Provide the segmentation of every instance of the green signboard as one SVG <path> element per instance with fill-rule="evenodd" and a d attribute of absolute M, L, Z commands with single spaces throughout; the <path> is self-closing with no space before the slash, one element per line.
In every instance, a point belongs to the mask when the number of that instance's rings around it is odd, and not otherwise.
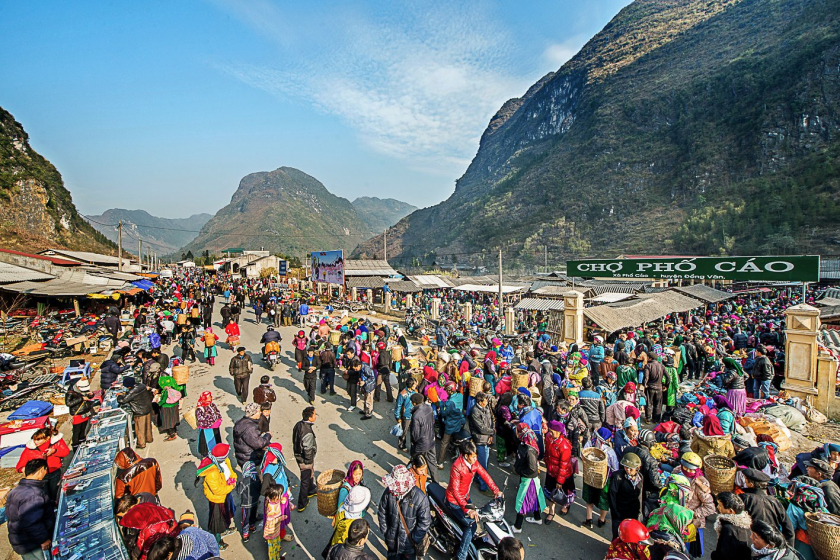
<path fill-rule="evenodd" d="M 567 262 L 567 272 L 568 276 L 603 278 L 654 278 L 684 280 L 780 281 L 819 282 L 820 256 L 772 256 L 746 257 L 696 257 L 674 258 L 650 258 L 602 260 L 598 259 Z"/>

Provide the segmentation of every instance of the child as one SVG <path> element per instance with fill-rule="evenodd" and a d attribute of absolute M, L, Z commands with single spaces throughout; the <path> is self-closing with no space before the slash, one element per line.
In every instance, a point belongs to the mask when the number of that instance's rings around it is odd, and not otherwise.
<path fill-rule="evenodd" d="M 259 419 L 258 426 L 260 433 L 266 433 L 270 432 L 270 417 L 272 406 L 272 402 L 265 402 L 260 405 L 261 415 Z"/>
<path fill-rule="evenodd" d="M 282 542 L 290 542 L 294 538 L 285 530 L 290 521 L 290 513 L 291 509 L 289 500 L 282 485 L 272 485 L 266 490 L 265 497 L 264 520 L 263 536 L 267 543 L 269 560 L 278 560 L 282 557 L 281 552 Z"/>
<path fill-rule="evenodd" d="M 596 391 L 600 394 L 605 403 L 605 407 L 608 407 L 615 403 L 617 399 L 617 382 L 616 384 L 617 377 L 615 372 L 607 371 L 603 379 L 601 379 Z"/>
<path fill-rule="evenodd" d="M 637 407 L 640 411 L 641 417 L 645 417 L 646 398 L 645 393 L 645 389 L 644 385 L 639 384 L 637 391 Z"/>

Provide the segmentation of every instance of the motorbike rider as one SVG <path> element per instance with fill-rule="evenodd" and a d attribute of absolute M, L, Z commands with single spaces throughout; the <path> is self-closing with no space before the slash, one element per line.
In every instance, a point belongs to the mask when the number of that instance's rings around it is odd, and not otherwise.
<path fill-rule="evenodd" d="M 473 442 L 469 441 L 461 445 L 461 455 L 452 465 L 450 473 L 450 482 L 446 490 L 447 509 L 452 518 L 463 527 L 463 536 L 456 555 L 457 560 L 466 560 L 469 548 L 477 529 L 478 512 L 472 505 L 470 499 L 470 489 L 474 478 L 477 474 L 486 484 L 496 498 L 503 497 L 502 493 L 485 469 L 481 465 L 478 460 L 477 448 Z"/>
<path fill-rule="evenodd" d="M 280 346 L 279 342 L 282 341 L 282 337 L 279 332 L 274 330 L 273 326 L 269 326 L 261 338 L 260 343 L 264 344 L 263 349 L 263 359 L 267 356 L 269 352 L 280 352 Z"/>

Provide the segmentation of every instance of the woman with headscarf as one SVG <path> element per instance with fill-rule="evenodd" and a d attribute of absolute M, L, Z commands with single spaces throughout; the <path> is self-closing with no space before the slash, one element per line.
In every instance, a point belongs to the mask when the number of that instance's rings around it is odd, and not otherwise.
<path fill-rule="evenodd" d="M 213 332 L 212 327 L 207 326 L 204 331 L 203 340 L 205 346 L 204 351 L 204 357 L 208 364 L 215 365 L 215 359 L 217 355 L 217 350 L 216 343 L 220 338 Z"/>
<path fill-rule="evenodd" d="M 696 453 L 702 458 L 709 454 L 716 454 L 725 456 L 731 458 L 735 456 L 735 452 L 731 436 L 724 434 L 719 420 L 717 416 L 708 411 L 703 418 L 702 430 L 693 429 L 695 435 L 691 444 L 691 450 Z"/>
<path fill-rule="evenodd" d="M 542 525 L 541 512 L 546 507 L 544 494 L 542 490 L 539 478 L 539 465 L 538 461 L 539 449 L 535 433 L 526 423 L 519 423 L 516 428 L 516 433 L 520 443 L 517 452 L 514 470 L 520 477 L 520 483 L 516 499 L 516 507 L 517 515 L 513 529 L 514 533 L 522 533 L 522 524 L 528 514 L 532 514 L 528 522 Z"/>
<path fill-rule="evenodd" d="M 805 520 L 805 513 L 828 513 L 824 494 L 817 481 L 807 476 L 800 476 L 793 480 L 791 485 L 787 490 L 789 502 L 786 512 L 793 525 L 795 533 L 794 549 L 802 556 L 803 560 L 816 560 Z"/>
<path fill-rule="evenodd" d="M 704 531 L 707 517 L 715 513 L 715 503 L 710 488 L 709 482 L 704 475 L 700 456 L 692 452 L 682 454 L 679 465 L 672 471 L 672 475 L 682 475 L 689 481 L 689 492 L 684 505 L 694 512 L 693 523 L 699 536 L 688 546 L 692 556 L 701 558 L 704 554 Z"/>
<path fill-rule="evenodd" d="M 513 393 L 506 393 L 500 396 L 496 412 L 496 430 L 498 437 L 496 438 L 497 450 L 497 459 L 500 467 L 506 468 L 511 465 L 507 460 L 508 456 L 516 452 L 518 441 L 515 431 L 515 423 L 518 422 L 513 405 Z"/>
<path fill-rule="evenodd" d="M 685 539 L 691 539 L 693 534 L 696 539 L 696 534 L 691 527 L 693 512 L 689 509 L 676 503 L 668 503 L 652 511 L 645 524 L 651 532 L 653 544 L 650 549 L 651 557 L 662 558 L 671 550 L 686 553 Z"/>
<path fill-rule="evenodd" d="M 727 399 L 732 405 L 732 411 L 737 419 L 743 416 L 746 410 L 746 392 L 744 379 L 745 373 L 740 364 L 735 358 L 727 357 L 722 360 L 726 368 L 723 375 L 723 382 L 724 386 L 727 390 Z"/>
<path fill-rule="evenodd" d="M 490 383 L 494 388 L 498 380 L 497 369 L 498 360 L 497 359 L 497 354 L 494 350 L 490 350 L 485 354 L 484 363 L 484 379 Z"/>
<path fill-rule="evenodd" d="M 364 487 L 364 467 L 362 462 L 358 460 L 355 460 L 350 463 L 346 476 L 339 489 L 338 500 L 339 505 L 343 504 L 348 495 L 353 488 L 360 485 Z"/>
<path fill-rule="evenodd" d="M 599 510 L 598 528 L 602 528 L 606 522 L 606 517 L 609 510 L 609 480 L 613 473 L 619 470 L 618 457 L 611 444 L 613 437 L 612 432 L 607 428 L 601 427 L 595 433 L 591 439 L 585 444 L 584 449 L 594 447 L 604 452 L 607 458 L 607 479 L 603 488 L 597 488 L 584 483 L 581 497 L 586 504 L 586 517 L 581 526 L 593 529 L 592 521 L 594 507 Z"/>
<path fill-rule="evenodd" d="M 180 400 L 186 396 L 186 386 L 178 384 L 172 376 L 168 374 L 164 374 L 159 378 L 158 383 L 160 390 L 160 396 L 158 403 L 160 410 L 160 432 L 168 434 L 164 441 L 171 441 L 177 438 L 177 427 L 180 423 L 179 404 Z"/>
<path fill-rule="evenodd" d="M 306 357 L 306 350 L 308 343 L 304 330 L 300 330 L 294 338 L 293 341 L 293 345 L 295 349 L 295 362 L 296 362 L 298 371 L 303 371 L 303 364 Z"/>
<path fill-rule="evenodd" d="M 731 435 L 735 433 L 735 417 L 732 409 L 733 407 L 729 400 L 723 395 L 716 395 L 713 399 L 717 408 L 717 416 L 721 426 L 722 430 L 725 435 Z"/>
<path fill-rule="evenodd" d="M 216 444 L 222 441 L 220 431 L 220 427 L 222 419 L 219 409 L 213 402 L 212 392 L 208 391 L 204 391 L 199 397 L 195 412 L 197 428 L 199 430 L 198 451 L 200 456 L 207 456 Z"/>
<path fill-rule="evenodd" d="M 569 508 L 568 494 L 574 495 L 574 474 L 571 461 L 572 455 L 571 445 L 566 436 L 565 425 L 554 419 L 548 425 L 548 430 L 545 436 L 545 454 L 546 474 L 544 488 L 549 497 L 548 514 L 546 518 L 546 523 L 551 523 L 554 519 L 556 503 L 561 504 L 561 515 L 567 515 Z M 563 499 L 557 502 L 553 499 L 559 486 Z"/>
<path fill-rule="evenodd" d="M 228 457 L 229 445 L 219 443 L 213 449 L 210 455 L 202 459 L 197 470 L 196 482 L 203 477 L 204 494 L 209 503 L 209 512 L 208 531 L 214 534 L 221 550 L 225 550 L 228 546 L 222 541 L 223 537 L 234 532 L 235 528 L 230 527 L 235 508 L 231 493 L 236 488 L 237 476 L 233 470 Z"/>

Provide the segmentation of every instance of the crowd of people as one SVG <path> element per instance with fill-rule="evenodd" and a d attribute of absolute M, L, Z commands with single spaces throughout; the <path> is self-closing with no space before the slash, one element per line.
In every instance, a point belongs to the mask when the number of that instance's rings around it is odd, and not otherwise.
<path fill-rule="evenodd" d="M 219 298 L 225 343 L 236 350 L 227 368 L 245 415 L 233 424 L 231 447 L 222 436 L 223 417 L 210 390 L 200 394 L 194 413 L 200 459 L 195 475 L 208 504 L 208 518 L 199 522 L 189 510 L 179 518 L 158 500 L 163 481 L 158 463 L 127 448 L 118 453 L 115 512 L 132 559 L 207 559 L 227 549 L 224 538 L 236 532 L 234 517 L 237 511 L 243 542 L 262 532 L 270 559 L 282 558 L 283 543 L 294 540 L 289 523 L 316 497 L 317 421 L 316 394 L 368 421 L 376 408 L 395 419 L 391 434 L 406 460 L 380 480 L 386 489 L 377 506 L 377 522 L 390 558 L 423 557 L 429 548 L 433 506 L 429 490 L 450 460 L 449 480 L 439 504 L 462 528 L 463 536 L 454 556 L 465 560 L 479 524 L 469 494 L 473 484 L 491 499 L 504 495 L 487 471 L 491 461 L 519 475 L 511 533 L 522 534 L 526 523 L 539 525 L 567 515 L 576 501 L 585 506 L 584 529 L 595 531 L 610 523 L 612 536 L 607 559 L 622 560 L 703 557 L 707 519 L 716 514 L 717 543 L 711 557 L 813 558 L 803 513 L 840 513 L 840 445 L 828 444 L 800 457 L 790 469 L 780 463 L 774 438 L 753 431 L 743 417 L 771 406 L 796 404 L 779 392 L 784 373 L 784 309 L 793 302 L 782 293 L 763 299 L 740 299 L 709 306 L 700 314 L 676 314 L 658 327 L 599 334 L 596 324 L 586 344 L 552 345 L 543 321 L 535 317 L 534 343 L 521 353 L 494 337 L 489 350 L 456 346 L 445 336 L 415 353 L 402 328 L 381 321 L 324 315 L 312 322 L 312 301 L 263 281 L 210 277 L 197 270 L 159 284 L 147 304 L 134 310 L 133 333 L 147 332 L 148 349 L 136 350 L 124 339 L 100 369 L 101 390 L 120 387 L 119 403 L 131 412 L 137 450 L 153 441 L 153 426 L 168 441 L 175 441 L 188 386 L 177 381 L 172 368 L 199 359 L 194 346 L 202 343 L 204 362 L 214 367 L 222 337 L 214 332 L 213 311 Z M 82 444 L 101 395 L 84 379 L 69 390 L 65 401 L 71 412 L 72 436 L 69 448 L 55 431 L 38 431 L 18 464 L 25 477 L 9 496 L 10 539 L 17 552 L 32 558 L 49 547 L 62 458 Z M 272 406 L 280 397 L 267 376 L 250 392 L 254 363 L 239 339 L 245 301 L 265 330 L 259 354 L 279 351 L 279 326 L 302 325 L 291 342 L 307 405 L 291 432 L 292 452 L 300 474 L 299 496 L 293 497 L 284 451 L 269 429 Z M 332 560 L 368 559 L 370 493 L 362 459 L 347 467 L 322 557 Z M 733 459 L 738 468 L 733 490 L 713 494 L 703 459 L 709 452 Z M 576 475 L 592 453 L 607 464 L 603 479 L 577 487 Z M 523 543 L 511 536 L 498 544 L 499 559 L 523 560 Z M 181 356 L 167 356 L 163 346 L 177 341 Z M 489 313 L 492 300 L 475 302 Z"/>

